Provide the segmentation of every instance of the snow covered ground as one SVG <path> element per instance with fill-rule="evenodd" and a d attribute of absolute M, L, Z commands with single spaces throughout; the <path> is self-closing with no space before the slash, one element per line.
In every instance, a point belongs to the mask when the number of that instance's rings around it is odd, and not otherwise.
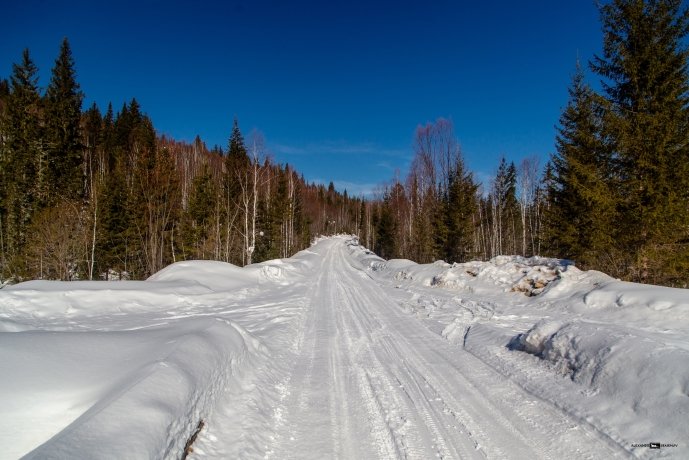
<path fill-rule="evenodd" d="M 199 261 L 175 263 L 143 282 L 29 282 L 0 289 L 0 458 L 180 458 L 190 437 L 204 421 L 190 458 L 689 458 L 689 291 L 619 282 L 599 272 L 584 272 L 561 260 L 537 258 L 500 257 L 491 261 L 451 265 L 439 262 L 422 266 L 406 260 L 383 261 L 347 236 L 325 238 L 293 257 L 240 268 L 220 262 Z"/>

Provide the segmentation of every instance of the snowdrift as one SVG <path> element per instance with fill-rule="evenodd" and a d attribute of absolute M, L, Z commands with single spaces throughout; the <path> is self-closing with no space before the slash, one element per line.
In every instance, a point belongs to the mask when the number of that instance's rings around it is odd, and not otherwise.
<path fill-rule="evenodd" d="M 0 421 L 0 458 L 86 458 L 97 452 L 98 458 L 179 458 L 186 442 L 201 421 L 210 417 L 214 403 L 229 386 L 241 387 L 241 380 L 251 374 L 257 360 L 265 358 L 266 352 L 260 341 L 239 324 L 218 314 L 227 309 L 228 298 L 240 299 L 259 289 L 260 282 L 266 282 L 265 266 L 243 269 L 221 262 L 191 261 L 173 264 L 144 281 L 98 282 L 32 281 L 6 287 L 0 291 Z M 198 314 L 206 306 L 208 311 Z"/>
<path fill-rule="evenodd" d="M 632 445 L 654 442 L 678 445 L 663 451 L 660 456 L 679 457 L 689 455 L 689 446 L 686 442 L 686 423 L 689 418 L 689 291 L 623 282 L 596 271 L 581 271 L 569 261 L 536 257 L 530 258 L 500 256 L 486 262 L 474 262 L 451 265 L 441 261 L 429 264 L 418 264 L 404 260 L 383 260 L 351 241 L 350 252 L 376 279 L 397 289 L 400 304 L 442 336 L 480 358 L 535 393 L 581 418 L 582 423 L 592 423 L 635 454 L 644 457 L 654 452 Z"/>
<path fill-rule="evenodd" d="M 315 245 L 291 258 L 266 262 L 242 268 L 221 262 L 189 261 L 173 264 L 141 282 L 62 282 L 32 281 L 2 288 L 0 297 L 0 458 L 93 458 L 145 457 L 150 458 L 178 458 L 200 420 L 209 420 L 210 432 L 234 441 L 224 447 L 213 443 L 213 435 L 203 436 L 198 448 L 220 459 L 261 455 L 270 435 L 267 424 L 274 416 L 272 404 L 284 397 L 283 368 L 302 334 L 305 299 L 329 244 Z M 621 282 L 596 271 L 582 271 L 567 260 L 499 256 L 487 262 L 417 264 L 408 260 L 384 260 L 359 245 L 355 238 L 337 237 L 346 242 L 350 256 L 347 261 L 364 278 L 373 278 L 398 305 L 440 336 L 479 359 L 533 395 L 567 412 L 582 426 L 598 431 L 638 457 L 689 458 L 685 424 L 689 417 L 689 291 Z M 634 445 L 650 442 L 678 445 L 658 452 Z M 216 409 L 220 400 L 225 401 L 221 415 Z"/>
<path fill-rule="evenodd" d="M 178 457 L 200 420 L 206 419 L 215 400 L 224 389 L 232 372 L 246 365 L 259 351 L 258 343 L 242 327 L 220 319 L 187 320 L 173 326 L 146 331 L 61 333 L 36 331 L 0 336 L 0 365 L 2 374 L 13 376 L 0 382 L 0 395 L 11 395 L 11 400 L 4 400 L 1 433 L 12 435 L 16 424 L 32 427 L 32 436 L 7 436 L 0 443 L 18 456 L 39 443 L 25 458 L 47 459 L 85 458 L 84 453 L 98 453 L 99 458 L 120 458 L 132 456 L 143 458 L 167 458 Z M 25 359 L 31 359 L 32 366 L 21 365 Z"/>

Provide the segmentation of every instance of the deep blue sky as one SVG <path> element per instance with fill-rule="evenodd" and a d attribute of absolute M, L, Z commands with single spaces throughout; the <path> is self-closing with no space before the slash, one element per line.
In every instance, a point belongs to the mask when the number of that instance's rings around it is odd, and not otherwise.
<path fill-rule="evenodd" d="M 41 72 L 41 86 L 45 88 L 63 36 L 69 37 L 77 67 L 78 79 L 86 95 L 85 108 L 95 101 L 104 112 L 110 100 L 116 109 L 135 96 L 161 133 L 190 142 L 198 133 L 208 145 L 226 145 L 234 115 L 246 136 L 253 128 L 261 131 L 276 162 L 293 164 L 309 181 L 330 181 L 356 195 L 392 178 L 397 168 L 404 178 L 412 156 L 412 141 L 416 126 L 443 117 L 452 119 L 468 165 L 482 182 L 490 179 L 502 155 L 518 163 L 523 157 L 537 155 L 543 164 L 554 147 L 555 125 L 567 100 L 567 91 L 578 55 L 584 63 L 602 48 L 598 11 L 593 0 L 562 2 L 549 0 L 511 1 L 420 1 L 408 2 L 344 1 L 163 1 L 63 2 L 28 0 L 3 5 L 0 38 L 0 77 L 7 77 L 27 46 Z"/>

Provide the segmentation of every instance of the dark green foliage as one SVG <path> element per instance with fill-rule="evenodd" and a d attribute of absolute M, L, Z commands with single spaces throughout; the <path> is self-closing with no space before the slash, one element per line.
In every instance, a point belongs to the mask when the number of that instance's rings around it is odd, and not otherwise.
<path fill-rule="evenodd" d="M 209 259 L 214 255 L 208 246 L 209 239 L 213 237 L 213 231 L 215 223 L 215 217 L 217 210 L 218 191 L 208 165 L 204 165 L 202 172 L 194 179 L 186 213 L 184 217 L 181 230 L 183 245 L 183 254 L 185 258 L 196 259 Z"/>
<path fill-rule="evenodd" d="M 686 283 L 689 264 L 688 230 L 689 212 L 689 159 L 687 145 L 689 139 L 687 53 L 685 39 L 689 30 L 689 14 L 680 0 L 615 0 L 601 8 L 604 37 L 603 54 L 594 59 L 592 67 L 603 79 L 605 95 L 609 103 L 603 120 L 614 150 L 619 201 L 616 227 L 625 229 L 616 234 L 616 239 L 630 256 L 625 271 L 628 278 L 641 281 L 669 283 Z"/>
<path fill-rule="evenodd" d="M 494 238 L 494 254 L 513 254 L 517 253 L 517 247 L 516 240 L 520 230 L 518 216 L 519 211 L 517 202 L 516 191 L 516 185 L 517 179 L 516 172 L 516 168 L 513 162 L 508 163 L 503 156 L 498 169 L 490 198 L 494 221 L 496 226 Z"/>
<path fill-rule="evenodd" d="M 459 156 L 450 173 L 448 190 L 445 208 L 445 226 L 447 230 L 447 236 L 444 249 L 446 262 L 466 262 L 476 255 L 473 252 L 476 226 L 475 217 L 477 209 L 477 191 L 478 187 L 474 182 L 472 174 L 465 169 L 463 159 Z"/>
<path fill-rule="evenodd" d="M 500 207 L 503 211 L 512 213 L 517 206 L 516 191 L 516 168 L 513 162 L 507 163 L 504 157 L 502 157 L 495 179 L 494 190 L 494 196 Z"/>
<path fill-rule="evenodd" d="M 221 147 L 208 151 L 198 135 L 191 146 L 157 136 L 151 120 L 142 111 L 136 99 L 124 104 L 115 116 L 111 103 L 103 117 L 95 104 L 82 114 L 83 97 L 76 79 L 74 63 L 68 41 L 64 39 L 44 98 L 40 94 L 37 69 L 26 50 L 21 63 L 14 66 L 9 83 L 0 79 L 0 281 L 30 277 L 77 279 L 108 277 L 144 278 L 179 258 L 211 258 L 243 264 L 252 260 L 250 246 L 255 244 L 254 261 L 289 256 L 310 244 L 312 236 L 326 232 L 354 231 L 360 202 L 331 190 L 321 193 L 288 167 L 283 168 L 249 156 L 235 118 L 225 159 Z"/>
<path fill-rule="evenodd" d="M 548 247 L 552 255 L 575 260 L 582 268 L 601 267 L 603 263 L 608 264 L 607 271 L 615 270 L 610 264 L 614 250 L 613 223 L 616 202 L 611 153 L 603 132 L 601 101 L 585 83 L 582 70 L 578 69 L 570 89 L 570 101 L 561 117 L 556 141 L 557 153 L 552 160 L 553 183 L 549 191 L 550 207 L 547 213 Z"/>
<path fill-rule="evenodd" d="M 389 259 L 396 256 L 396 243 L 395 238 L 397 227 L 397 223 L 394 217 L 393 211 L 390 205 L 390 196 L 388 195 L 383 202 L 380 212 L 375 223 L 376 235 L 377 233 L 375 252 L 381 257 L 385 259 Z"/>
<path fill-rule="evenodd" d="M 232 132 L 228 144 L 228 150 L 225 162 L 226 173 L 225 186 L 229 195 L 233 197 L 237 197 L 242 193 L 241 182 L 241 177 L 249 168 L 251 163 L 248 155 L 243 136 L 239 128 L 237 119 L 234 118 Z"/>
<path fill-rule="evenodd" d="M 4 175 L 2 208 L 0 212 L 3 223 L 3 244 L 6 257 L 10 259 L 19 256 L 27 237 L 26 232 L 33 216 L 37 210 L 47 198 L 46 181 L 47 167 L 41 120 L 42 107 L 38 85 L 38 70 L 31 59 L 28 50 L 24 50 L 21 64 L 13 66 L 5 112 L 2 121 L 3 138 L 2 161 L 1 169 L 6 172 L 13 171 Z"/>
<path fill-rule="evenodd" d="M 575 76 L 570 92 L 570 103 L 561 116 L 557 142 L 558 153 L 553 159 L 553 185 L 548 189 L 547 241 L 551 254 L 573 258 L 584 268 L 597 268 L 630 280 L 667 284 L 687 284 L 689 265 L 689 132 L 687 50 L 684 40 L 689 30 L 689 14 L 679 0 L 614 0 L 600 8 L 604 39 L 602 56 L 596 56 L 590 66 L 602 78 L 603 94 L 598 96 L 584 82 L 581 70 Z"/>
<path fill-rule="evenodd" d="M 47 199 L 51 200 L 58 196 L 68 199 L 77 199 L 84 196 L 84 177 L 82 167 L 82 151 L 80 125 L 83 95 L 77 82 L 74 62 L 69 44 L 66 37 L 62 43 L 59 55 L 52 70 L 51 80 L 46 92 L 45 101 L 45 120 L 47 149 L 49 169 Z"/>
<path fill-rule="evenodd" d="M 127 194 L 124 174 L 121 169 L 114 169 L 107 177 L 103 193 L 101 197 L 101 223 L 97 241 L 99 266 L 106 272 L 110 270 L 119 273 L 129 271 L 131 265 L 132 239 L 128 232 L 130 225 L 130 217 L 127 207 Z"/>

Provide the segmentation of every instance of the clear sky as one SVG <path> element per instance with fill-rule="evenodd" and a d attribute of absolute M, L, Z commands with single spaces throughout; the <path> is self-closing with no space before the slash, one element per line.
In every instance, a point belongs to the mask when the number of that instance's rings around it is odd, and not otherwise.
<path fill-rule="evenodd" d="M 404 178 L 412 156 L 412 141 L 416 126 L 443 117 L 452 119 L 467 162 L 480 181 L 488 181 L 502 156 L 517 162 L 526 156 L 539 156 L 543 164 L 554 149 L 555 125 L 567 100 L 567 91 L 578 55 L 584 63 L 602 48 L 598 11 L 593 0 L 561 1 L 544 0 L 514 1 L 264 1 L 194 1 L 150 0 L 101 2 L 21 0 L 0 5 L 0 77 L 7 78 L 27 46 L 41 72 L 41 86 L 45 88 L 63 36 L 69 38 L 76 62 L 78 79 L 86 96 L 84 108 L 96 102 L 103 112 L 111 100 L 116 111 L 134 96 L 162 134 L 191 142 L 197 134 L 209 145 L 226 145 L 235 115 L 245 136 L 253 129 L 261 131 L 276 162 L 293 164 L 310 181 L 332 182 L 354 194 L 369 191 L 377 184 L 391 179 L 397 169 Z"/>

